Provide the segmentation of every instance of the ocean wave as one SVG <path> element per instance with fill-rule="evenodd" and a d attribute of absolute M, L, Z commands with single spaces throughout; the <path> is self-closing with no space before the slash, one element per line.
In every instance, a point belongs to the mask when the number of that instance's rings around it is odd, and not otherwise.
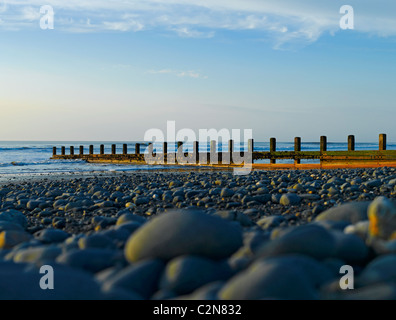
<path fill-rule="evenodd" d="M 18 151 L 25 151 L 44 152 L 52 152 L 52 147 L 0 147 L 0 152 L 5 151 L 3 152 Z"/>
<path fill-rule="evenodd" d="M 83 160 L 43 160 L 45 161 L 40 161 L 24 162 L 14 161 L 6 163 L 0 163 L 0 167 L 11 167 L 26 166 L 45 165 L 51 165 L 74 164 L 83 164 L 87 163 Z"/>

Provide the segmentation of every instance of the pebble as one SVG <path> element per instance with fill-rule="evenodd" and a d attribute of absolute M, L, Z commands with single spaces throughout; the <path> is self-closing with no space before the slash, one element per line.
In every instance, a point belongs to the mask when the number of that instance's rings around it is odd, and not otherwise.
<path fill-rule="evenodd" d="M 277 237 L 271 241 L 264 244 L 262 248 L 258 252 L 258 256 L 267 257 L 294 253 L 297 254 L 303 254 L 318 259 L 323 259 L 327 257 L 331 257 L 334 255 L 336 248 L 336 243 L 332 234 L 323 227 L 311 224 L 313 225 L 307 225 L 290 228 L 282 235 Z"/>
<path fill-rule="evenodd" d="M 0 212 L 0 221 L 13 222 L 11 223 L 19 224 L 21 227 L 26 228 L 28 223 L 28 221 L 24 214 L 22 212 L 12 209 L 11 209 L 4 211 Z"/>
<path fill-rule="evenodd" d="M 13 261 L 19 263 L 37 263 L 41 262 L 44 264 L 54 261 L 62 252 L 61 248 L 54 245 L 48 245 L 46 246 L 31 247 L 26 249 L 21 249 L 16 252 L 13 257 Z"/>
<path fill-rule="evenodd" d="M 370 203 L 366 201 L 364 202 L 354 202 L 340 205 L 327 210 L 319 214 L 315 219 L 317 221 L 325 220 L 338 221 L 344 221 L 348 222 L 352 224 L 368 219 L 367 214 L 367 210 Z"/>
<path fill-rule="evenodd" d="M 373 201 L 372 201 L 368 208 L 369 228 L 369 236 L 372 237 L 381 239 L 386 240 L 396 239 L 396 205 L 388 199 L 384 197 L 378 197 Z"/>
<path fill-rule="evenodd" d="M 271 201 L 271 196 L 268 194 L 261 194 L 259 195 L 254 196 L 253 195 L 252 200 L 258 202 L 262 204 L 266 204 L 267 202 Z"/>
<path fill-rule="evenodd" d="M 147 197 L 142 197 L 140 196 L 136 198 L 134 202 L 136 205 L 140 205 L 149 203 L 150 199 Z"/>
<path fill-rule="evenodd" d="M 29 241 L 32 237 L 30 234 L 24 231 L 12 230 L 5 230 L 7 231 L 2 231 L 0 234 L 0 249 L 9 249 L 21 243 Z"/>
<path fill-rule="evenodd" d="M 248 269 L 239 273 L 228 281 L 219 292 L 219 298 L 226 300 L 251 300 L 270 299 L 293 300 L 314 300 L 319 299 L 319 294 L 317 287 L 335 277 L 327 268 L 319 263 L 315 260 L 302 256 L 284 256 L 279 258 L 263 259 L 259 259 L 252 264 Z"/>
<path fill-rule="evenodd" d="M 118 288 L 134 292 L 138 294 L 145 299 L 148 299 L 158 288 L 158 282 L 164 268 L 164 263 L 158 259 L 149 259 L 129 266 L 116 273 L 115 275 L 106 280 L 103 284 L 103 288 L 106 290 Z"/>
<path fill-rule="evenodd" d="M 374 188 L 378 187 L 382 184 L 381 180 L 377 179 L 373 180 L 371 180 L 364 183 L 364 185 L 368 188 Z"/>
<path fill-rule="evenodd" d="M 62 254 L 56 258 L 56 262 L 62 264 L 67 265 L 74 268 L 82 269 L 89 272 L 95 273 L 109 267 L 113 266 L 117 260 L 119 253 L 116 251 L 108 249 L 89 248 L 84 250 L 75 249 Z"/>
<path fill-rule="evenodd" d="M 275 216 L 270 216 L 264 217 L 257 221 L 257 225 L 258 225 L 265 230 L 268 229 L 274 228 L 279 226 L 285 219 L 283 216 L 279 216 L 273 215 Z"/>
<path fill-rule="evenodd" d="M 171 211 L 154 218 L 137 230 L 128 240 L 125 247 L 125 255 L 128 261 L 133 262 L 149 258 L 157 258 L 168 260 L 183 254 L 201 255 L 205 257 L 216 259 L 221 259 L 230 255 L 238 249 L 242 244 L 242 231 L 240 227 L 219 217 L 211 216 L 199 211 Z"/>
<path fill-rule="evenodd" d="M 0 221 L 0 232 L 8 230 L 24 231 L 23 227 L 19 224 L 13 223 L 14 222 L 4 221 Z"/>
<path fill-rule="evenodd" d="M 208 283 L 220 280 L 226 280 L 231 274 L 231 270 L 226 270 L 226 265 L 206 258 L 195 256 L 180 256 L 169 261 L 160 281 L 160 289 L 173 291 L 179 295 L 190 293 Z"/>
<path fill-rule="evenodd" d="M 215 212 L 215 215 L 227 220 L 240 222 L 239 223 L 243 226 L 245 226 L 245 227 L 254 225 L 253 221 L 247 216 L 242 213 L 236 211 L 228 210 L 222 211 L 224 210 Z"/>
<path fill-rule="evenodd" d="M 79 249 L 98 248 L 111 249 L 115 249 L 116 247 L 114 243 L 111 238 L 107 237 L 106 235 L 100 234 L 93 234 L 85 237 L 81 237 L 78 241 Z"/>
<path fill-rule="evenodd" d="M 355 224 L 349 225 L 345 227 L 344 232 L 348 234 L 353 234 L 359 236 L 362 240 L 366 242 L 369 232 L 369 226 L 370 222 L 368 221 L 361 221 Z"/>
<path fill-rule="evenodd" d="M 364 286 L 371 285 L 378 283 L 384 283 L 394 281 L 396 281 L 396 254 L 391 254 L 389 255 L 379 256 L 368 264 L 364 269 L 359 276 L 356 283 L 360 286 Z"/>
<path fill-rule="evenodd" d="M 43 243 L 57 243 L 62 242 L 70 236 L 70 234 L 62 230 L 50 228 L 49 228 L 39 231 L 34 234 L 35 238 L 39 240 Z"/>
<path fill-rule="evenodd" d="M 223 188 L 221 191 L 220 196 L 223 197 L 230 197 L 234 195 L 234 191 L 231 190 L 227 188 Z"/>
<path fill-rule="evenodd" d="M 340 231 L 333 231 L 332 234 L 335 240 L 336 244 L 335 252 L 334 257 L 341 259 L 350 264 L 352 264 L 366 261 L 369 255 L 369 249 L 361 238 L 353 234 L 346 234 Z"/>

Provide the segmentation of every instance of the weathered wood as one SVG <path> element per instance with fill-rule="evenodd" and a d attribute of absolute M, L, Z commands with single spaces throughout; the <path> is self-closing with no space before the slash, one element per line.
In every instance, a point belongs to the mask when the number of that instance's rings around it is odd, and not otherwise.
<path fill-rule="evenodd" d="M 354 151 L 355 149 L 355 136 L 353 135 L 349 135 L 348 138 L 348 151 Z"/>
<path fill-rule="evenodd" d="M 163 152 L 163 158 L 164 163 L 167 163 L 168 161 L 168 144 L 167 142 L 163 142 L 163 148 L 162 146 Z"/>
<path fill-rule="evenodd" d="M 254 139 L 249 139 L 248 142 L 248 152 L 253 153 L 254 151 Z"/>
<path fill-rule="evenodd" d="M 127 155 L 128 151 L 128 147 L 127 144 L 123 144 L 123 154 L 126 155 Z"/>
<path fill-rule="evenodd" d="M 186 159 L 183 151 L 183 142 L 179 141 L 177 143 L 176 158 L 176 162 L 179 164 L 184 164 Z"/>
<path fill-rule="evenodd" d="M 135 145 L 135 154 L 138 155 L 140 154 L 140 145 L 141 144 L 137 143 Z"/>
<path fill-rule="evenodd" d="M 70 146 L 70 155 L 74 155 L 74 146 Z"/>
<path fill-rule="evenodd" d="M 379 150 L 382 151 L 386 150 L 387 148 L 387 138 L 386 134 L 380 134 L 379 137 Z"/>
<path fill-rule="evenodd" d="M 177 143 L 177 149 L 176 154 L 178 152 L 180 148 L 182 148 L 181 151 L 182 153 L 183 151 L 183 142 L 179 141 Z"/>
<path fill-rule="evenodd" d="M 65 146 L 62 146 L 61 149 L 61 155 L 64 156 L 65 156 Z"/>
<path fill-rule="evenodd" d="M 228 152 L 230 153 L 234 152 L 234 139 L 233 141 L 232 139 L 228 141 Z"/>
<path fill-rule="evenodd" d="M 216 149 L 217 149 L 217 145 L 216 140 L 211 140 L 210 143 L 210 164 L 218 164 L 219 158 Z"/>
<path fill-rule="evenodd" d="M 324 152 L 327 151 L 327 137 L 325 136 L 321 136 L 320 139 L 320 152 Z"/>
<path fill-rule="evenodd" d="M 84 155 L 84 146 L 80 146 L 79 149 L 79 153 L 80 155 Z"/>
<path fill-rule="evenodd" d="M 111 152 L 114 156 L 116 153 L 116 145 L 114 144 L 112 144 L 111 151 Z"/>
<path fill-rule="evenodd" d="M 276 138 L 270 138 L 270 153 L 272 153 L 276 152 Z M 276 162 L 276 159 L 272 157 L 270 159 L 270 163 L 273 164 L 277 163 Z"/>
<path fill-rule="evenodd" d="M 301 137 L 295 137 L 294 140 L 294 151 L 296 152 L 300 152 L 301 150 Z M 300 164 L 301 162 L 301 160 L 295 158 L 294 163 L 296 164 Z"/>
<path fill-rule="evenodd" d="M 194 141 L 193 144 L 193 156 L 195 157 L 194 161 L 197 165 L 199 162 L 199 143 L 198 141 Z"/>
<path fill-rule="evenodd" d="M 165 156 L 168 152 L 168 143 L 167 142 L 163 142 L 163 152 Z"/>
<path fill-rule="evenodd" d="M 53 155 L 54 157 L 57 153 L 57 148 L 55 147 L 53 147 Z"/>
<path fill-rule="evenodd" d="M 94 147 L 95 146 L 91 145 L 89 147 L 89 154 L 92 155 L 94 154 Z"/>
<path fill-rule="evenodd" d="M 102 143 L 100 146 L 100 155 L 104 155 L 104 146 Z"/>

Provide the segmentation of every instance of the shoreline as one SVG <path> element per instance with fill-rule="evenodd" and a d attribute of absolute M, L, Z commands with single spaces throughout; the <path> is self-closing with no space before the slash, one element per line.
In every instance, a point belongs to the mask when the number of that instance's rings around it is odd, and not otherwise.
<path fill-rule="evenodd" d="M 0 186 L 6 184 L 10 183 L 33 182 L 44 180 L 49 180 L 54 181 L 76 179 L 83 179 L 100 177 L 104 178 L 109 177 L 114 177 L 125 176 L 144 173 L 146 174 L 165 173 L 205 172 L 228 171 L 233 170 L 229 168 L 203 167 L 198 167 L 194 168 L 190 167 L 188 168 L 172 168 L 150 169 L 140 169 L 124 171 L 77 171 L 41 173 L 33 173 L 13 174 L 15 173 L 0 174 Z"/>
<path fill-rule="evenodd" d="M 47 180 L 56 181 L 60 180 L 81 179 L 100 177 L 114 177 L 125 176 L 144 173 L 146 174 L 167 173 L 211 172 L 229 172 L 239 168 L 234 166 L 221 166 L 189 165 L 187 166 L 179 166 L 148 169 L 146 168 L 122 171 L 123 170 L 88 171 L 47 172 L 49 173 L 38 172 L 36 173 L 14 173 L 0 174 L 0 186 L 5 184 L 12 183 L 35 182 L 33 181 Z M 325 171 L 348 170 L 380 169 L 395 168 L 396 166 L 390 165 L 380 165 L 376 167 L 360 165 L 353 166 L 349 165 L 344 166 L 340 165 L 318 164 L 253 164 L 251 171 L 247 175 L 254 171 L 293 172 Z M 243 167 L 239 167 L 241 170 Z"/>

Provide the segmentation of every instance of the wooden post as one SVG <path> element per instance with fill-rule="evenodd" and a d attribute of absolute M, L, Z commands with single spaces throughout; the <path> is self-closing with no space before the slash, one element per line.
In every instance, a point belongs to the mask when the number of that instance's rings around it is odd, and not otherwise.
<path fill-rule="evenodd" d="M 327 137 L 325 136 L 321 136 L 320 139 L 320 152 L 322 153 L 327 151 Z M 322 159 L 320 159 L 321 164 L 322 163 Z"/>
<path fill-rule="evenodd" d="M 64 157 L 65 153 L 65 148 L 63 145 L 61 148 L 61 155 L 63 155 Z"/>
<path fill-rule="evenodd" d="M 228 142 L 228 151 L 229 157 L 228 161 L 229 159 L 229 164 L 232 164 L 233 163 L 232 158 L 233 158 L 234 146 L 234 142 L 231 138 Z"/>
<path fill-rule="evenodd" d="M 140 145 L 141 144 L 137 143 L 135 145 L 135 155 L 139 155 L 140 153 Z"/>
<path fill-rule="evenodd" d="M 183 142 L 179 141 L 177 143 L 177 148 L 176 153 L 178 153 L 180 147 L 182 147 L 181 152 L 183 152 Z"/>
<path fill-rule="evenodd" d="M 178 164 L 182 162 L 183 162 L 183 142 L 179 141 L 177 143 L 177 148 L 175 153 L 176 155 L 176 161 Z"/>
<path fill-rule="evenodd" d="M 217 145 L 215 140 L 211 140 L 210 143 L 210 152 L 216 153 L 216 151 Z"/>
<path fill-rule="evenodd" d="M 248 151 L 249 153 L 253 153 L 254 151 L 254 139 L 249 139 L 248 142 Z"/>
<path fill-rule="evenodd" d="M 325 136 L 321 136 L 320 139 L 320 152 L 326 152 L 327 150 L 327 137 Z"/>
<path fill-rule="evenodd" d="M 194 141 L 193 144 L 193 154 L 195 157 L 194 161 L 197 165 L 199 162 L 199 143 L 198 141 Z"/>
<path fill-rule="evenodd" d="M 228 141 L 228 151 L 231 155 L 234 151 L 234 142 L 232 139 Z"/>
<path fill-rule="evenodd" d="M 79 149 L 79 155 L 83 155 L 84 153 L 84 146 L 80 146 Z"/>
<path fill-rule="evenodd" d="M 348 151 L 355 151 L 355 136 L 353 135 L 349 135 L 348 138 Z"/>
<path fill-rule="evenodd" d="M 387 138 L 386 134 L 380 134 L 379 137 L 379 150 L 381 151 L 385 151 L 387 148 Z"/>
<path fill-rule="evenodd" d="M 296 152 L 300 152 L 301 150 L 301 137 L 295 137 L 294 142 L 294 151 Z M 294 163 L 296 164 L 300 164 L 301 162 L 301 160 L 299 159 L 295 159 Z"/>
<path fill-rule="evenodd" d="M 57 153 L 57 148 L 55 147 L 53 147 L 53 155 L 54 157 Z"/>
<path fill-rule="evenodd" d="M 115 155 L 116 153 L 116 145 L 114 144 L 112 144 L 112 155 Z"/>
<path fill-rule="evenodd" d="M 123 144 L 123 155 L 127 155 L 127 144 Z"/>
<path fill-rule="evenodd" d="M 74 155 L 74 146 L 70 146 L 70 155 Z"/>
<path fill-rule="evenodd" d="M 272 152 L 276 152 L 276 138 L 270 138 L 270 150 L 271 154 Z M 271 159 L 270 162 L 271 164 L 275 164 L 276 163 L 276 159 Z"/>
<path fill-rule="evenodd" d="M 163 142 L 163 155 L 164 163 L 167 163 L 167 156 L 168 150 L 168 146 L 167 142 Z"/>
<path fill-rule="evenodd" d="M 154 148 L 154 146 L 152 142 L 149 142 L 144 152 L 145 156 L 144 157 L 146 164 L 153 164 L 157 161 L 155 161 L 155 157 L 153 152 Z M 140 144 L 139 146 L 139 154 L 140 152 Z"/>
<path fill-rule="evenodd" d="M 104 155 L 104 146 L 102 143 L 100 146 L 100 155 Z"/>
<path fill-rule="evenodd" d="M 216 151 L 216 140 L 211 140 L 210 143 L 210 164 L 218 164 L 218 157 Z"/>
<path fill-rule="evenodd" d="M 94 154 L 94 147 L 95 146 L 91 145 L 89 147 L 89 154 L 92 155 Z"/>

